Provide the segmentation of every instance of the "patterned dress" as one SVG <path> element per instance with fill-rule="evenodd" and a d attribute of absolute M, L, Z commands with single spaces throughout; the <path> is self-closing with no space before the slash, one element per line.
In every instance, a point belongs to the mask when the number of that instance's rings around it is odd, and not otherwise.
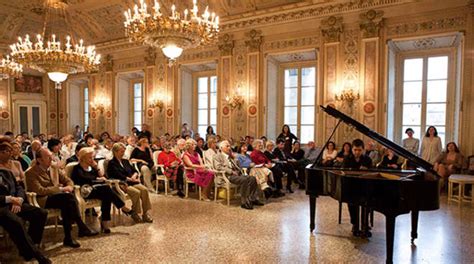
<path fill-rule="evenodd" d="M 164 165 L 164 169 L 165 171 L 163 172 L 165 176 L 173 180 L 177 180 L 176 179 L 178 173 L 178 169 L 182 166 L 182 162 L 180 158 L 177 157 L 175 153 L 171 151 L 167 153 L 163 150 L 158 156 L 158 164 L 160 164 Z M 171 164 L 177 160 L 178 164 L 179 165 L 172 166 Z"/>
<path fill-rule="evenodd" d="M 212 171 L 208 171 L 204 169 L 198 168 L 200 169 L 190 170 L 191 169 L 186 170 L 186 177 L 194 181 L 198 186 L 205 187 L 209 185 L 213 179 L 214 178 L 214 174 Z M 189 154 L 191 153 L 185 152 L 184 155 L 187 156 L 194 165 L 202 165 L 200 161 L 199 154 L 195 151 L 193 155 Z"/>

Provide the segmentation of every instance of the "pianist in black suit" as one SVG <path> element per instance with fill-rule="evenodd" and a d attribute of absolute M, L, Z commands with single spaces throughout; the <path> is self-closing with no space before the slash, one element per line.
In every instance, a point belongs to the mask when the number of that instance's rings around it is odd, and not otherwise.
<path fill-rule="evenodd" d="M 0 169 L 0 224 L 10 235 L 10 237 L 16 245 L 21 256 L 27 261 L 29 261 L 34 258 L 40 263 L 52 263 L 49 259 L 43 255 L 35 244 L 39 245 L 41 241 L 45 223 L 47 218 L 47 211 L 43 209 L 28 204 L 26 199 L 24 190 L 18 183 L 12 173 L 7 170 Z M 0 155 L 4 155 L 6 149 L 2 143 L 0 146 Z M 23 221 L 29 221 L 29 226 L 27 233 Z"/>
<path fill-rule="evenodd" d="M 352 143 L 352 151 L 351 155 L 346 156 L 343 162 L 343 168 L 360 169 L 370 169 L 372 166 L 372 162 L 371 158 L 364 154 L 364 142 L 359 139 L 355 139 Z M 351 221 L 352 226 L 353 224 L 352 232 L 354 236 L 362 236 L 369 237 L 370 233 L 368 229 L 367 218 L 367 214 L 365 209 L 362 210 L 363 221 L 362 222 L 362 232 L 360 232 L 359 227 L 359 210 L 358 206 L 349 204 L 348 205 Z"/>

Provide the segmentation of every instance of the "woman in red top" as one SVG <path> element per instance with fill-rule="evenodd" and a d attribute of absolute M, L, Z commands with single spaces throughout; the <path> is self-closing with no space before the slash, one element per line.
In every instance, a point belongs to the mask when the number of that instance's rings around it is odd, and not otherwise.
<path fill-rule="evenodd" d="M 175 182 L 175 186 L 177 186 L 178 192 L 178 196 L 182 198 L 185 196 L 183 192 L 183 179 L 184 167 L 181 159 L 177 157 L 175 153 L 172 151 L 171 142 L 167 142 L 162 145 L 163 149 L 158 156 L 158 164 L 164 165 L 164 170 L 163 172 L 165 176 L 171 179 Z"/>
<path fill-rule="evenodd" d="M 258 139 L 253 142 L 253 149 L 255 149 L 251 152 L 250 157 L 253 163 L 255 163 L 256 167 L 263 166 L 269 168 L 272 172 L 274 180 L 276 191 L 274 194 L 274 197 L 278 197 L 286 195 L 285 194 L 281 192 L 282 186 L 282 172 L 280 167 L 278 166 L 274 166 L 274 165 L 271 160 L 266 157 L 263 152 L 264 147 L 263 145 L 263 141 L 259 139 Z"/>

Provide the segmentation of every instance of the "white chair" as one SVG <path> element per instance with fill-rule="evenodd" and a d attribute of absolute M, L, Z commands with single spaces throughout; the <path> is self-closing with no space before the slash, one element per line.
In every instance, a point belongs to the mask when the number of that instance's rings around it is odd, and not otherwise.
<path fill-rule="evenodd" d="M 153 159 L 156 169 L 156 191 L 157 195 L 159 193 L 158 190 L 159 182 L 162 181 L 163 181 L 164 184 L 165 196 L 167 196 L 169 191 L 169 180 L 164 173 L 164 169 L 165 171 L 164 165 L 160 164 L 158 164 L 158 155 L 162 152 L 160 151 L 156 151 L 154 152 L 153 153 Z"/>
<path fill-rule="evenodd" d="M 189 184 L 195 184 L 196 188 L 197 186 L 199 196 L 199 200 L 201 200 L 201 187 L 196 184 L 193 180 L 187 177 L 186 171 L 189 170 L 193 170 L 195 172 L 195 168 L 185 167 L 185 174 L 183 178 L 184 178 L 185 190 L 185 198 L 188 198 L 189 188 Z"/>
<path fill-rule="evenodd" d="M 227 206 L 230 206 L 230 193 L 231 189 L 235 189 L 235 193 L 237 193 L 238 185 L 236 185 L 230 182 L 230 181 L 226 176 L 224 171 L 218 171 L 213 168 L 215 168 L 213 164 L 207 164 L 212 167 L 211 168 L 214 173 L 215 173 L 214 182 L 215 187 L 214 188 L 214 199 L 215 203 L 217 201 L 218 189 L 222 188 L 226 190 L 226 194 Z"/>

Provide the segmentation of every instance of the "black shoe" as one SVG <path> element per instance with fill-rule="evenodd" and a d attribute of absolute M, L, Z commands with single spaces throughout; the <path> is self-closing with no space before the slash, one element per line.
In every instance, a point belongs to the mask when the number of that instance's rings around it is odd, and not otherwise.
<path fill-rule="evenodd" d="M 101 227 L 101 232 L 105 234 L 110 234 L 111 232 L 110 228 L 107 226 L 109 225 L 101 221 L 100 225 Z"/>
<path fill-rule="evenodd" d="M 185 196 L 185 195 L 182 191 L 178 191 L 177 194 L 180 198 L 184 198 Z"/>
<path fill-rule="evenodd" d="M 286 195 L 280 190 L 275 190 L 273 193 L 273 197 L 276 198 L 282 197 Z"/>
<path fill-rule="evenodd" d="M 261 202 L 258 200 L 254 200 L 256 201 L 252 201 L 252 205 L 258 206 L 262 206 L 265 204 Z"/>
<path fill-rule="evenodd" d="M 132 216 L 132 215 L 136 213 L 132 210 L 126 211 L 124 211 L 122 207 L 121 211 L 127 216 Z"/>
<path fill-rule="evenodd" d="M 36 257 L 35 257 L 39 264 L 50 264 L 53 262 L 50 259 L 43 255 L 41 255 Z"/>
<path fill-rule="evenodd" d="M 71 238 L 72 239 L 66 239 L 63 241 L 63 245 L 68 247 L 75 248 L 79 248 L 80 246 L 80 244 L 78 242 Z"/>
<path fill-rule="evenodd" d="M 271 188 L 265 188 L 264 191 L 264 195 L 267 200 L 271 197 L 273 192 Z"/>
<path fill-rule="evenodd" d="M 368 230 L 364 230 L 360 232 L 360 237 L 364 238 L 368 238 L 372 237 L 372 233 Z"/>
<path fill-rule="evenodd" d="M 304 190 L 305 189 L 305 185 L 304 184 L 300 184 L 299 187 L 300 190 Z"/>
<path fill-rule="evenodd" d="M 353 236 L 357 237 L 361 236 L 361 233 L 359 229 L 355 226 L 353 226 L 352 228 L 352 232 L 351 230 Z"/>
<path fill-rule="evenodd" d="M 98 232 L 90 229 L 83 229 L 85 230 L 80 230 L 78 234 L 78 237 L 89 237 L 93 236 L 98 235 Z"/>
<path fill-rule="evenodd" d="M 287 192 L 290 193 L 294 193 L 294 191 L 290 188 L 292 187 L 287 187 Z"/>
<path fill-rule="evenodd" d="M 244 204 L 243 205 L 242 203 L 241 208 L 249 210 L 253 210 L 253 206 L 251 204 L 247 203 Z"/>

